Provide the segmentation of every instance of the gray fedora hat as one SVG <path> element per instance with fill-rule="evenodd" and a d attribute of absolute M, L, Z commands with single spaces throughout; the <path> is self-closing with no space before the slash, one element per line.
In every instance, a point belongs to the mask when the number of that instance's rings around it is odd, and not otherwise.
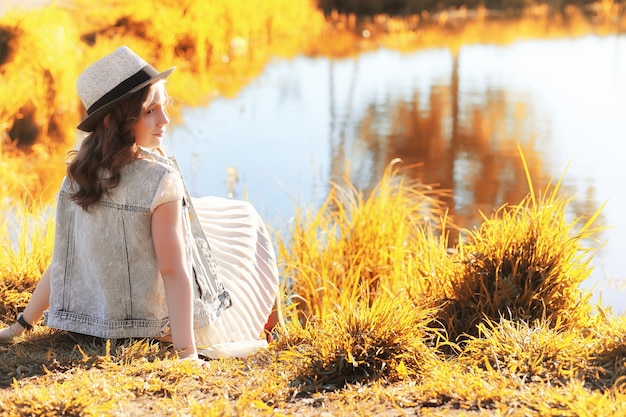
<path fill-rule="evenodd" d="M 88 114 L 76 128 L 88 132 L 93 131 L 100 120 L 121 100 L 130 94 L 140 90 L 144 87 L 167 77 L 174 71 L 174 67 L 160 73 L 126 46 L 121 46 L 113 52 L 90 65 L 79 77 L 77 81 L 77 88 L 78 94 Z"/>

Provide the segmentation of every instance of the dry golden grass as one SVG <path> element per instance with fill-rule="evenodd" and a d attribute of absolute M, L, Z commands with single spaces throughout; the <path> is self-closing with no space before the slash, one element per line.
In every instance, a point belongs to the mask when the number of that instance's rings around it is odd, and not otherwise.
<path fill-rule="evenodd" d="M 54 331 L 37 324 L 34 331 L 0 346 L 0 416 L 188 415 L 193 416 L 369 415 L 494 416 L 622 416 L 626 414 L 626 319 L 589 305 L 589 295 L 578 288 L 588 275 L 591 251 L 585 246 L 598 230 L 595 217 L 585 221 L 570 218 L 571 198 L 560 195 L 559 183 L 535 195 L 531 183 L 528 198 L 488 216 L 477 230 L 463 232 L 464 243 L 451 248 L 446 235 L 453 225 L 438 201 L 447 191 L 408 181 L 400 164 L 394 162 L 374 189 L 363 193 L 351 185 L 334 185 L 324 205 L 316 211 L 298 211 L 293 227 L 278 239 L 287 323 L 269 349 L 247 358 L 211 361 L 208 370 L 178 359 L 168 346 L 145 340 L 106 341 Z M 382 16 L 374 23 L 387 29 L 368 39 L 341 30 L 341 24 L 357 32 L 365 27 L 349 17 L 335 16 L 331 28 L 308 1 L 283 0 L 227 2 L 165 1 L 160 3 L 107 1 L 97 5 L 81 0 L 66 8 L 50 7 L 27 13 L 16 12 L 0 18 L 0 72 L 3 98 L 0 104 L 0 210 L 3 214 L 0 242 L 0 322 L 8 323 L 25 303 L 52 253 L 52 199 L 64 172 L 64 154 L 74 143 L 74 128 L 81 116 L 73 82 L 84 66 L 124 42 L 161 68 L 176 64 L 184 76 L 172 77 L 170 91 L 180 104 L 196 105 L 207 102 L 215 92 L 231 95 L 259 72 L 272 54 L 309 54 L 346 55 L 384 43 L 402 49 L 477 42 L 496 33 L 503 43 L 518 37 L 542 37 L 589 33 L 591 25 L 571 7 L 563 17 L 539 8 L 515 23 L 476 19 L 461 25 L 444 15 L 415 31 L 404 30 L 419 18 L 401 22 Z M 603 2 L 604 32 L 625 26 L 613 2 Z"/>
<path fill-rule="evenodd" d="M 420 377 L 420 373 L 429 368 L 429 363 L 436 360 L 433 350 L 428 348 L 432 338 L 427 326 L 432 319 L 433 310 L 416 308 L 405 296 L 391 297 L 383 295 L 372 302 L 358 301 L 344 310 L 328 314 L 326 318 L 317 322 L 307 322 L 304 326 L 297 320 L 290 320 L 275 348 L 281 351 L 278 357 L 280 361 L 295 364 L 298 371 L 291 383 L 299 387 L 299 392 L 314 392 L 339 389 L 354 383 L 366 383 L 382 379 L 388 382 Z"/>
<path fill-rule="evenodd" d="M 394 161 L 387 170 L 383 178 L 367 198 L 352 186 L 333 185 L 328 197 L 315 214 L 303 211 L 296 214 L 294 225 L 288 232 L 289 242 L 279 242 L 280 257 L 284 264 L 284 274 L 298 291 L 294 298 L 298 306 L 298 312 L 301 317 L 323 320 L 328 312 L 353 306 L 358 301 L 371 302 L 381 294 L 394 295 L 400 290 L 408 287 L 410 292 L 414 292 L 416 286 L 423 290 L 427 288 L 434 293 L 439 287 L 434 281 L 440 278 L 435 270 L 446 263 L 445 239 L 434 239 L 433 229 L 445 230 L 445 218 L 440 218 L 441 207 L 438 198 L 444 191 L 437 191 L 428 186 L 409 182 L 400 173 L 398 162 Z"/>
<path fill-rule="evenodd" d="M 474 335 L 483 319 L 497 321 L 502 317 L 530 322 L 542 321 L 549 323 L 567 322 L 573 325 L 584 326 L 591 314 L 590 293 L 580 290 L 580 285 L 589 275 L 591 271 L 589 264 L 594 250 L 587 246 L 602 229 L 594 224 L 602 209 L 601 208 L 581 225 L 581 219 L 569 219 L 568 206 L 572 200 L 560 196 L 560 182 L 549 187 L 536 197 L 529 177 L 530 193 L 519 205 L 501 207 L 490 218 L 486 217 L 478 229 L 467 233 L 467 241 L 458 247 L 460 261 L 465 265 L 463 273 L 455 279 L 441 320 L 445 322 L 449 336 L 455 341 L 466 335 Z"/>
<path fill-rule="evenodd" d="M 147 341 L 105 341 L 53 331 L 37 325 L 35 331 L 0 347 L 0 416 L 44 415 L 181 415 L 316 415 L 321 407 L 331 414 L 360 415 L 364 413 L 395 415 L 418 411 L 426 415 L 594 415 L 617 416 L 624 412 L 625 349 L 626 319 L 600 309 L 595 312 L 581 302 L 580 277 L 561 265 L 555 271 L 547 270 L 541 286 L 517 284 L 518 295 L 500 303 L 484 302 L 482 316 L 473 303 L 455 306 L 472 331 L 464 334 L 461 343 L 445 325 L 448 309 L 443 295 L 462 287 L 464 281 L 491 279 L 480 268 L 461 261 L 465 249 L 445 250 L 443 213 L 434 209 L 436 191 L 404 181 L 397 165 L 392 165 L 368 197 L 350 187 L 335 187 L 327 203 L 317 212 L 295 222 L 293 239 L 280 242 L 287 290 L 287 323 L 269 349 L 243 360 L 229 359 L 210 362 L 210 369 L 196 368 L 188 362 L 173 360 L 174 353 L 166 346 Z M 594 228 L 580 227 L 563 221 L 543 223 L 541 233 L 553 237 L 553 243 L 506 255 L 522 264 L 541 253 L 552 260 L 579 261 L 562 254 L 585 249 L 581 243 Z M 547 201 L 531 196 L 511 212 L 501 211 L 485 222 L 505 222 L 512 232 L 527 236 L 526 223 L 510 213 L 524 212 L 538 219 L 565 219 L 568 200 L 549 193 Z M 486 259 L 496 260 L 519 247 L 512 240 L 500 239 L 497 245 L 483 248 Z M 541 300 L 545 310 L 525 312 L 520 300 Z M 39 221 L 27 235 L 38 236 L 48 231 L 49 223 Z M 43 252 L 23 269 L 36 271 L 47 257 Z M 28 244 L 14 246 L 13 260 L 30 253 Z M 478 299 L 493 300 L 499 287 L 484 288 Z M 473 237 L 477 242 L 492 236 L 489 228 L 478 228 Z M 556 239 L 564 233 L 570 238 Z"/>

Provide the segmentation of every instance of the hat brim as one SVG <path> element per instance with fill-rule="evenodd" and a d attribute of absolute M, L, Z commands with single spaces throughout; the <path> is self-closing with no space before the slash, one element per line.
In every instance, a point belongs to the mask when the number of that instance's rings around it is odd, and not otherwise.
<path fill-rule="evenodd" d="M 140 90 L 145 87 L 158 81 L 166 78 L 174 71 L 176 67 L 171 68 L 162 72 L 140 84 L 136 86 L 118 98 L 104 105 L 85 117 L 77 126 L 78 129 L 85 132 L 93 132 L 98 124 L 118 103 L 129 95 Z"/>

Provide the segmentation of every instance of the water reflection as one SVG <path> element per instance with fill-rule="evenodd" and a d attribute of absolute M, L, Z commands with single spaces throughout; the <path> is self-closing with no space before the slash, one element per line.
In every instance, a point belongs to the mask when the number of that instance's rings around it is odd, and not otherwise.
<path fill-rule="evenodd" d="M 235 98 L 216 100 L 209 107 L 184 109 L 185 124 L 173 129 L 167 146 L 180 160 L 193 193 L 245 197 L 261 209 L 271 225 L 278 229 L 285 227 L 296 205 L 315 205 L 325 198 L 330 181 L 341 182 L 347 171 L 353 183 L 366 190 L 376 184 L 388 162 L 397 157 L 418 166 L 410 172 L 423 182 L 453 191 L 448 203 L 457 223 L 469 227 L 479 222 L 478 209 L 486 213 L 507 202 L 518 203 L 529 191 L 518 149 L 519 143 L 530 167 L 535 187 L 542 190 L 550 180 L 560 177 L 570 162 L 563 189 L 574 196 L 573 215 L 589 215 L 608 199 L 602 221 L 614 227 L 601 236 L 609 241 L 594 258 L 594 273 L 587 284 L 617 312 L 626 311 L 624 292 L 626 258 L 620 253 L 625 245 L 626 220 L 622 216 L 626 203 L 621 187 L 626 177 L 620 156 L 622 105 L 626 92 L 626 75 L 621 66 L 626 58 L 625 37 L 587 37 L 576 39 L 519 42 L 508 46 L 463 46 L 455 56 L 445 49 L 403 54 L 387 50 L 365 53 L 350 59 L 334 60 L 301 58 L 270 63 L 265 72 Z"/>

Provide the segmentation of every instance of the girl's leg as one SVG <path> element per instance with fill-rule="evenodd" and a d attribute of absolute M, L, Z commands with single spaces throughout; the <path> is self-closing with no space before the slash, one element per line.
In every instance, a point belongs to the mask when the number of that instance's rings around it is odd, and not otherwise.
<path fill-rule="evenodd" d="M 39 321 L 43 315 L 45 310 L 49 308 L 50 286 L 50 278 L 49 269 L 46 269 L 42 276 L 22 314 L 23 318 L 28 324 L 33 325 Z M 0 330 L 0 340 L 4 339 L 5 340 L 21 335 L 26 329 L 20 324 L 16 322 L 9 327 Z"/>
<path fill-rule="evenodd" d="M 273 338 L 273 331 L 275 327 L 284 325 L 281 309 L 281 302 L 280 289 L 279 287 L 276 297 L 272 310 L 264 327 L 266 338 L 269 343 Z"/>

